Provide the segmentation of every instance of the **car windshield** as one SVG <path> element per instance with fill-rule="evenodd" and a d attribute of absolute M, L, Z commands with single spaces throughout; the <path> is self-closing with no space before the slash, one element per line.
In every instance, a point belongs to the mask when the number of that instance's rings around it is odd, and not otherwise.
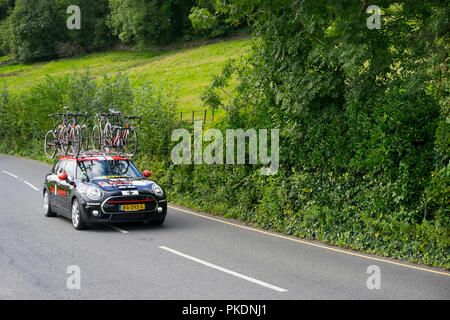
<path fill-rule="evenodd" d="M 79 161 L 77 167 L 77 177 L 80 178 L 96 179 L 113 178 L 140 178 L 141 176 L 140 172 L 136 168 L 129 160 L 89 160 L 85 161 Z"/>

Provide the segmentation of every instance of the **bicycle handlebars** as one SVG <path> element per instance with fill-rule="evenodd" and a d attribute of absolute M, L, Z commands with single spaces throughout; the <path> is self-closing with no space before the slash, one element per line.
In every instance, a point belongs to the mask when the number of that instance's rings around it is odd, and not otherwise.
<path fill-rule="evenodd" d="M 131 120 L 139 120 L 138 123 L 139 125 L 142 121 L 142 116 L 128 116 L 123 118 L 126 118 L 124 119 Z"/>
<path fill-rule="evenodd" d="M 101 118 L 117 118 L 120 122 L 121 116 L 124 122 L 126 119 L 127 121 L 132 120 L 139 120 L 138 123 L 139 125 L 142 121 L 142 116 L 122 116 L 122 112 L 120 111 L 116 111 L 113 109 L 109 109 L 110 113 L 100 113 L 96 114 L 96 117 L 100 122 Z M 84 117 L 85 121 L 87 122 L 89 118 L 89 115 L 86 111 L 84 114 L 78 113 L 70 113 L 67 112 L 63 113 L 53 113 L 48 115 L 53 118 L 56 116 L 56 117 L 61 116 L 65 116 L 75 118 L 79 118 Z M 68 107 L 64 107 L 64 109 L 68 110 Z"/>
<path fill-rule="evenodd" d="M 62 116 L 77 117 L 85 117 L 87 119 L 89 116 L 87 112 L 85 114 L 75 113 L 57 113 L 49 114 L 50 117 L 57 116 Z"/>

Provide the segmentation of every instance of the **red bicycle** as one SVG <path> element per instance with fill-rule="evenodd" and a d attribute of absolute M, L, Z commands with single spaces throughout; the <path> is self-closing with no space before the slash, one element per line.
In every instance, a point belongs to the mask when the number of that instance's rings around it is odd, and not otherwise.
<path fill-rule="evenodd" d="M 98 118 L 99 124 L 94 127 L 92 133 L 92 145 L 94 150 L 110 152 L 121 153 L 129 157 L 134 157 L 137 152 L 138 146 L 138 137 L 137 132 L 131 124 L 131 120 L 138 120 L 138 124 L 140 124 L 143 118 L 139 116 L 123 116 L 121 112 L 110 109 L 110 114 L 99 113 Z M 117 125 L 110 122 L 109 119 L 112 119 Z M 102 125 L 106 120 L 106 124 L 102 130 Z"/>

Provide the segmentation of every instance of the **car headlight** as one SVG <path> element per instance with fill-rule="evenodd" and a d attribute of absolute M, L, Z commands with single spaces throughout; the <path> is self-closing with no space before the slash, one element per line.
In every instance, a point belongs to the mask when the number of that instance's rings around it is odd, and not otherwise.
<path fill-rule="evenodd" d="M 153 189 L 154 194 L 158 196 L 159 197 L 163 197 L 164 195 L 164 193 L 161 187 L 156 184 L 153 184 L 152 191 Z"/>
<path fill-rule="evenodd" d="M 103 197 L 103 193 L 102 190 L 96 187 L 89 187 L 86 189 L 86 193 L 87 197 L 91 199 L 92 200 L 99 200 Z"/>

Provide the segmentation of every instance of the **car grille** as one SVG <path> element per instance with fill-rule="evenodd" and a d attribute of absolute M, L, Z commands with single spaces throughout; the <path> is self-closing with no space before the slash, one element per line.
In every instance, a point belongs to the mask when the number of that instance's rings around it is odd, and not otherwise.
<path fill-rule="evenodd" d="M 139 204 L 145 204 L 145 211 L 152 211 L 156 210 L 158 204 L 156 200 L 151 196 L 147 195 L 141 196 L 116 197 L 108 198 L 102 205 L 102 209 L 104 213 L 120 212 L 124 214 L 132 214 L 126 211 L 120 211 L 120 206 L 126 205 Z"/>

